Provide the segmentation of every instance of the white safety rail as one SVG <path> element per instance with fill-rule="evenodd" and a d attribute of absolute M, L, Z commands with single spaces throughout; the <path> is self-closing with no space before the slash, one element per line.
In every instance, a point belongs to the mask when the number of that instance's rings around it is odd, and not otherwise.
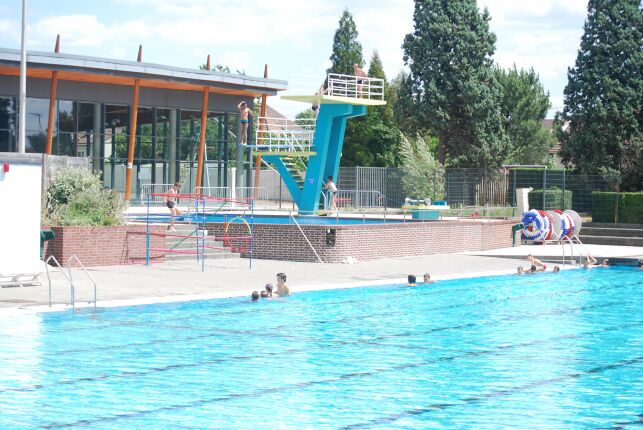
<path fill-rule="evenodd" d="M 350 208 L 354 209 L 367 208 L 375 208 L 384 207 L 385 203 L 385 199 L 384 195 L 377 191 L 367 191 L 345 190 L 338 190 L 337 194 L 335 197 L 335 202 L 338 209 L 345 209 Z M 325 200 L 325 204 L 329 205 L 326 209 L 330 209 L 330 200 Z"/>
<path fill-rule="evenodd" d="M 149 194 L 167 194 L 170 188 L 174 184 L 142 184 L 140 192 L 140 201 L 144 204 L 146 203 Z M 149 197 L 151 205 L 163 205 L 167 199 L 166 197 L 157 195 L 150 195 Z"/>
<path fill-rule="evenodd" d="M 260 117 L 256 129 L 256 138 L 254 147 L 258 150 L 268 152 L 306 152 L 312 150 L 316 119 L 312 118 L 306 119 L 297 119 Z"/>
<path fill-rule="evenodd" d="M 329 96 L 333 96 L 370 99 L 375 100 L 384 100 L 384 83 L 383 79 L 330 73 L 327 78 L 327 86 L 325 94 Z"/>

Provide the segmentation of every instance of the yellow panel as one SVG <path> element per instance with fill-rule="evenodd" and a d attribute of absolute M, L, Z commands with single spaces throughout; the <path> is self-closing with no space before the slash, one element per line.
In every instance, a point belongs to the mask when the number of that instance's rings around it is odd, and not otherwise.
<path fill-rule="evenodd" d="M 295 95 L 287 96 L 283 95 L 279 97 L 285 100 L 298 101 L 312 104 L 316 102 L 320 104 L 343 104 L 360 105 L 373 106 L 386 105 L 386 101 L 382 100 L 378 100 L 352 97 L 332 96 L 325 95 L 321 96 L 317 95 Z"/>

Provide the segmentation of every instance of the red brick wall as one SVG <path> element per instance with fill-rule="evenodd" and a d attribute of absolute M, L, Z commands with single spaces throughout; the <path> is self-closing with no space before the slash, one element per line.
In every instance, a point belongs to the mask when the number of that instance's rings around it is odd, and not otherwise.
<path fill-rule="evenodd" d="M 342 262 L 347 257 L 353 257 L 359 260 L 371 260 L 390 257 L 423 255 L 493 249 L 512 246 L 511 232 L 513 221 L 473 221 L 459 222 L 442 221 L 437 222 L 386 224 L 348 225 L 334 227 L 306 225 L 300 226 L 317 252 L 324 262 Z M 317 262 L 317 258 L 297 227 L 293 225 L 254 224 L 253 258 Z M 230 235 L 247 235 L 247 229 L 242 224 L 231 224 L 228 231 Z M 334 246 L 326 246 L 326 231 L 333 228 L 336 232 L 336 241 Z M 223 236 L 223 224 L 207 224 L 212 235 Z"/>
<path fill-rule="evenodd" d="M 66 265 L 68 260 L 72 255 L 76 255 L 86 267 L 95 266 L 116 265 L 138 263 L 144 263 L 146 258 L 146 225 L 127 225 L 125 226 L 93 227 L 42 227 L 54 230 L 55 238 L 45 243 L 44 254 L 45 258 L 54 255 L 61 265 Z M 161 236 L 151 236 L 151 248 L 165 249 L 165 238 Z M 165 253 L 161 251 L 152 251 L 151 256 L 151 262 L 165 261 Z M 151 230 L 155 233 L 164 233 L 164 226 L 152 226 Z"/>

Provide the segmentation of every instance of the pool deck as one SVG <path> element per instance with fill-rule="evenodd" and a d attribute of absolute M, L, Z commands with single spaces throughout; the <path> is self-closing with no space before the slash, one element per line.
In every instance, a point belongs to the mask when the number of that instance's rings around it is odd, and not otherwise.
<path fill-rule="evenodd" d="M 261 260 L 253 259 L 253 269 L 249 270 L 249 259 L 214 259 L 206 262 L 205 272 L 200 272 L 200 266 L 194 261 L 181 261 L 145 266 L 119 266 L 97 267 L 88 269 L 98 286 L 98 306 L 114 306 L 230 297 L 249 296 L 252 290 L 261 290 L 266 283 L 276 284 L 275 274 L 282 271 L 288 275 L 288 284 L 293 292 L 372 285 L 405 284 L 407 275 L 413 273 L 420 281 L 423 273 L 428 272 L 436 280 L 514 273 L 518 265 L 528 266 L 524 256 L 531 254 L 543 259 L 561 255 L 560 246 L 521 246 L 490 251 L 394 258 L 360 262 L 353 264 L 325 264 Z M 44 286 L 12 287 L 0 288 L 0 311 L 5 312 L 18 309 L 35 311 L 60 310 L 67 308 L 63 303 L 69 300 L 69 287 L 61 273 L 52 273 L 52 301 L 59 304 L 49 309 L 47 280 L 46 275 L 40 276 Z M 626 247 L 595 245 L 586 245 L 587 250 L 597 258 L 632 257 L 643 257 L 643 247 Z M 76 286 L 76 306 L 87 306 L 87 301 L 93 297 L 91 284 L 78 268 L 73 273 Z"/>

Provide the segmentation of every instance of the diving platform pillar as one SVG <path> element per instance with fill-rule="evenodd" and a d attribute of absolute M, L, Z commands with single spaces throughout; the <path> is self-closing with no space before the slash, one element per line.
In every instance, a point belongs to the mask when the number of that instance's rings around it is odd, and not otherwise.
<path fill-rule="evenodd" d="M 352 117 L 366 115 L 366 106 L 347 104 L 326 104 L 320 106 L 315 131 L 313 150 L 315 155 L 310 156 L 302 191 L 301 196 L 298 202 L 299 212 L 305 215 L 315 214 L 319 207 L 319 203 L 323 186 L 327 177 L 331 175 L 336 182 L 339 169 L 347 120 Z"/>

